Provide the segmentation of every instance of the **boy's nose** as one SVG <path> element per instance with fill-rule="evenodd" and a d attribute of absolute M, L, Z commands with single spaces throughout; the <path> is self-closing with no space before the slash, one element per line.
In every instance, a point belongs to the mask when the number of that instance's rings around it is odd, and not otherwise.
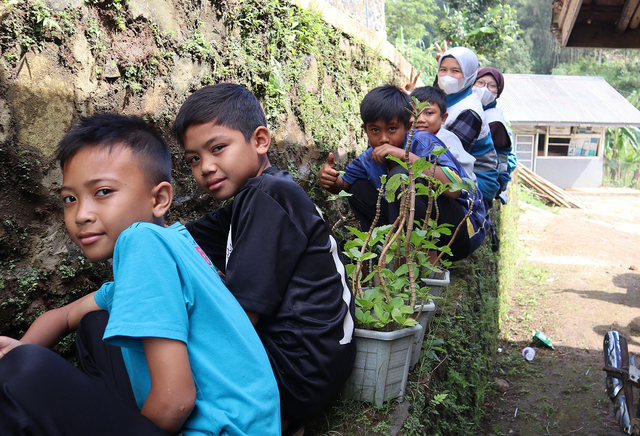
<path fill-rule="evenodd" d="M 75 220 L 76 224 L 81 225 L 91 223 L 95 221 L 95 214 L 90 206 L 90 202 L 86 201 L 78 201 L 78 207 L 75 216 Z"/>
<path fill-rule="evenodd" d="M 215 161 L 215 160 L 210 157 L 206 157 L 202 159 L 202 162 L 200 168 L 203 175 L 207 174 L 214 173 L 217 171 L 217 165 Z"/>

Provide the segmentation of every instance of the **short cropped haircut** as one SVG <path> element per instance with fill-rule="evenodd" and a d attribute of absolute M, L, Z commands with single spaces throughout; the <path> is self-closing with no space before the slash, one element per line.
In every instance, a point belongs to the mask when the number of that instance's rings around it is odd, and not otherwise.
<path fill-rule="evenodd" d="M 406 109 L 411 109 L 411 101 L 408 95 L 397 87 L 389 84 L 372 89 L 363 99 L 360 106 L 360 113 L 365 129 L 368 123 L 381 119 L 387 123 L 397 117 L 398 121 L 408 127 L 411 117 L 411 113 Z"/>
<path fill-rule="evenodd" d="M 443 91 L 438 88 L 430 86 L 425 86 L 423 87 L 419 87 L 414 89 L 411 94 L 412 97 L 416 97 L 421 103 L 428 102 L 432 105 L 438 105 L 442 116 L 447 112 L 447 104 L 446 95 Z"/>
<path fill-rule="evenodd" d="M 171 152 L 166 142 L 156 130 L 139 117 L 114 114 L 100 114 L 89 117 L 82 117 L 79 122 L 66 134 L 59 143 L 56 152 L 56 158 L 59 162 L 62 171 L 66 165 L 80 149 L 87 147 L 112 150 L 116 147 L 121 146 L 128 148 L 137 158 L 139 166 L 150 182 L 156 184 L 166 181 L 171 183 Z"/>
<path fill-rule="evenodd" d="M 240 131 L 248 143 L 257 128 L 261 126 L 266 127 L 266 118 L 264 112 L 257 99 L 248 89 L 241 85 L 229 83 L 220 83 L 202 88 L 195 92 L 184 102 L 175 119 L 173 129 L 180 146 L 184 148 L 184 135 L 187 129 L 193 125 L 211 122 L 217 125 Z"/>

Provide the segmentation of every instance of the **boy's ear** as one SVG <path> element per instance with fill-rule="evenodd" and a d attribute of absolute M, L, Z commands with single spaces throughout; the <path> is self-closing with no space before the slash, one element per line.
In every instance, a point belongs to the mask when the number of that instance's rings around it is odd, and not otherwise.
<path fill-rule="evenodd" d="M 169 182 L 163 181 L 155 186 L 152 190 L 153 204 L 153 213 L 156 218 L 160 218 L 164 216 L 169 209 L 172 203 L 173 195 L 173 190 L 172 186 Z"/>
<path fill-rule="evenodd" d="M 449 112 L 446 112 L 442 115 L 441 120 L 442 125 L 444 125 L 447 119 L 449 114 L 447 113 Z"/>
<path fill-rule="evenodd" d="M 259 126 L 254 132 L 251 138 L 256 147 L 258 155 L 264 155 L 268 152 L 271 142 L 271 137 L 268 129 L 263 126 Z"/>

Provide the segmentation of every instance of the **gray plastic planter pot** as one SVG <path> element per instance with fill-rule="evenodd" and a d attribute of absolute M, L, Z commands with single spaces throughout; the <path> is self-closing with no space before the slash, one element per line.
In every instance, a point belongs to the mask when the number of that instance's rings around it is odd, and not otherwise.
<path fill-rule="evenodd" d="M 439 273 L 437 274 L 433 272 L 430 274 L 428 278 L 421 278 L 424 284 L 430 287 L 429 293 L 435 297 L 440 297 L 443 289 L 450 284 L 450 273 L 448 270 L 443 273 Z"/>
<path fill-rule="evenodd" d="M 354 335 L 356 342 L 357 354 L 351 374 L 344 387 L 344 395 L 348 398 L 371 402 L 378 406 L 382 405 L 385 401 L 404 396 L 415 336 L 423 330 L 421 324 L 410 328 L 405 328 L 390 332 L 385 332 L 356 329 Z"/>
<path fill-rule="evenodd" d="M 418 323 L 422 326 L 422 330 L 415 335 L 412 350 L 412 354 L 410 364 L 410 370 L 412 370 L 417 364 L 419 362 L 423 339 L 429 323 L 434 317 L 436 307 L 433 300 L 429 300 L 427 304 L 422 305 L 422 311 L 417 319 Z M 415 313 L 419 312 L 420 308 L 416 306 Z"/>

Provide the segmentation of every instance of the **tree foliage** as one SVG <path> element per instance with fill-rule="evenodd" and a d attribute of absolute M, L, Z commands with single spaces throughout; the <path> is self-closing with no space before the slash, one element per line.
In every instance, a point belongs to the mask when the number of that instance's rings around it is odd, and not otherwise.
<path fill-rule="evenodd" d="M 615 128 L 607 128 L 605 147 L 605 168 L 608 172 L 607 176 L 613 184 L 618 185 L 640 188 L 640 130 L 636 127 L 617 127 Z M 627 99 L 636 107 L 640 106 L 640 94 L 635 90 Z"/>
<path fill-rule="evenodd" d="M 597 76 L 602 77 L 616 89 L 624 95 L 629 96 L 635 91 L 640 89 L 640 67 L 638 64 L 640 57 L 630 59 L 625 55 L 623 50 L 606 50 L 601 56 L 599 50 L 588 49 L 580 50 L 576 50 L 575 56 L 577 60 L 573 62 L 565 62 L 561 63 L 553 69 L 553 74 L 591 76 Z"/>
<path fill-rule="evenodd" d="M 434 24 L 437 18 L 439 9 L 436 5 L 434 0 L 424 0 L 420 1 L 410 0 L 388 0 L 385 5 L 385 16 L 387 27 L 387 36 L 390 41 L 396 41 L 402 31 L 403 37 L 410 41 L 414 41 L 422 38 L 427 32 L 427 26 Z"/>
<path fill-rule="evenodd" d="M 499 4 L 480 12 L 456 8 L 444 7 L 445 15 L 436 25 L 443 38 L 449 41 L 451 46 L 463 46 L 475 51 L 478 56 L 494 60 L 498 60 L 508 55 L 510 43 L 513 43 L 520 31 L 518 26 L 516 10 L 508 5 Z"/>
<path fill-rule="evenodd" d="M 399 51 L 416 67 L 431 76 L 435 74 L 435 63 L 428 59 L 435 55 L 434 43 L 448 41 L 449 46 L 464 46 L 474 50 L 484 64 L 498 61 L 505 58 L 520 31 L 518 26 L 515 9 L 496 0 L 451 0 L 438 7 L 434 0 L 427 0 L 423 2 L 412 0 L 389 0 L 386 5 L 387 34 L 390 41 L 394 42 Z"/>

